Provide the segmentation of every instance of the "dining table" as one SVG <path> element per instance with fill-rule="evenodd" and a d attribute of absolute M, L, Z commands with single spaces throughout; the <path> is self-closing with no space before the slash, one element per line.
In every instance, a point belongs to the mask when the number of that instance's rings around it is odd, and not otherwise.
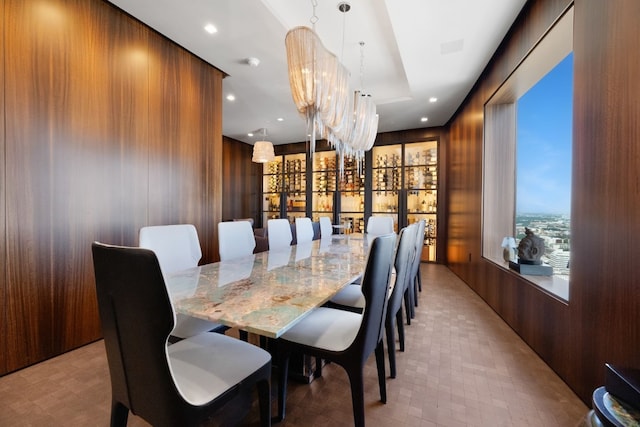
<path fill-rule="evenodd" d="M 278 338 L 315 308 L 323 305 L 345 286 L 359 278 L 364 270 L 370 244 L 368 236 L 360 234 L 350 234 L 316 240 L 282 249 L 263 252 L 244 257 L 207 264 L 166 275 L 165 280 L 174 309 L 179 313 L 211 321 L 269 338 Z"/>

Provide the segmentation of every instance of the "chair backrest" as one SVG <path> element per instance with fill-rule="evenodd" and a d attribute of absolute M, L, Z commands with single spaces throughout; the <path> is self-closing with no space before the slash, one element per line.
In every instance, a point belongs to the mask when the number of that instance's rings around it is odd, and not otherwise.
<path fill-rule="evenodd" d="M 149 249 L 112 246 L 94 242 L 92 248 L 98 306 L 111 380 L 113 399 L 123 403 L 134 413 L 141 414 L 156 413 L 170 420 L 169 412 L 174 405 L 166 404 L 181 398 L 173 381 L 167 357 L 167 339 L 175 324 L 175 317 L 156 254 Z"/>
<path fill-rule="evenodd" d="M 411 280 L 417 276 L 420 266 L 422 250 L 424 242 L 424 235 L 426 224 L 426 220 L 421 220 L 415 224 L 416 228 L 415 233 L 415 238 L 414 242 L 415 246 L 415 251 L 412 263 L 411 271 L 409 272 L 410 276 L 409 280 Z"/>
<path fill-rule="evenodd" d="M 256 245 L 256 241 L 250 221 L 234 221 L 232 222 L 222 222 L 218 223 L 218 236 L 220 261 L 222 261 L 234 259 L 252 255 Z"/>
<path fill-rule="evenodd" d="M 293 239 L 290 222 L 286 219 L 283 218 L 279 219 L 270 219 L 267 223 L 268 232 L 269 250 L 278 249 L 290 246 Z"/>
<path fill-rule="evenodd" d="M 366 358 L 374 351 L 382 336 L 387 308 L 389 283 L 393 261 L 393 255 L 396 238 L 395 234 L 379 235 L 372 241 L 361 283 L 363 293 L 365 300 L 365 306 L 361 325 L 355 340 L 350 348 L 358 346 L 357 352 Z"/>
<path fill-rule="evenodd" d="M 395 253 L 394 265 L 396 274 L 395 279 L 395 284 L 390 296 L 388 304 L 387 315 L 394 316 L 401 307 L 404 293 L 410 279 L 410 274 L 413 264 L 415 248 L 415 239 L 416 235 L 415 230 L 416 225 L 413 224 L 400 230 Z"/>
<path fill-rule="evenodd" d="M 139 234 L 139 246 L 143 248 L 150 249 L 155 253 L 157 257 L 163 272 L 165 274 L 197 266 L 202 254 L 197 232 L 194 226 L 190 224 L 178 224 L 172 225 L 149 226 L 141 228 Z"/>
<path fill-rule="evenodd" d="M 233 221 L 247 221 L 251 224 L 252 228 L 254 224 L 254 219 L 252 218 L 234 218 Z"/>
<path fill-rule="evenodd" d="M 314 236 L 314 232 L 312 222 L 310 218 L 306 217 L 299 217 L 295 219 L 296 230 L 297 244 L 311 242 Z"/>
<path fill-rule="evenodd" d="M 367 227 L 367 233 L 373 235 L 381 235 L 395 232 L 394 231 L 393 224 L 393 217 L 387 216 L 372 216 L 368 218 Z"/>
<path fill-rule="evenodd" d="M 333 226 L 329 217 L 319 217 L 321 239 L 324 239 L 330 237 L 333 233 Z"/>

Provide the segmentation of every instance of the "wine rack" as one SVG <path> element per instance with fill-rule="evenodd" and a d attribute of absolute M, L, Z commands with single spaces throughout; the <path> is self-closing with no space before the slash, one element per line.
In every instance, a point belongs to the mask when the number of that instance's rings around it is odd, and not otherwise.
<path fill-rule="evenodd" d="M 284 179 L 284 190 L 286 202 L 286 214 L 290 222 L 294 222 L 296 217 L 302 217 L 306 216 L 306 154 L 300 153 L 301 154 L 284 155 L 284 169 L 283 173 Z"/>
<path fill-rule="evenodd" d="M 333 221 L 334 204 L 334 200 L 336 188 L 336 156 L 335 151 L 314 152 L 312 163 L 312 219 L 317 222 L 321 216 L 329 216 Z"/>
<path fill-rule="evenodd" d="M 280 218 L 281 208 L 281 195 L 283 188 L 283 182 L 282 178 L 283 166 L 282 157 L 277 157 L 271 162 L 265 163 L 263 167 L 263 224 L 266 226 L 268 219 Z"/>
<path fill-rule="evenodd" d="M 365 232 L 364 225 L 365 197 L 365 164 L 364 159 L 358 160 L 352 156 L 345 156 L 344 161 L 343 174 L 339 178 L 340 202 L 340 210 L 338 214 L 338 222 L 342 224 L 349 224 L 348 230 L 357 233 Z"/>

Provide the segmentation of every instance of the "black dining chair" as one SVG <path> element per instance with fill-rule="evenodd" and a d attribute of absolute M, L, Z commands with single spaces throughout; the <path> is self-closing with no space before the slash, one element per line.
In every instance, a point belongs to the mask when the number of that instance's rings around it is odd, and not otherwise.
<path fill-rule="evenodd" d="M 421 220 L 416 223 L 415 252 L 412 263 L 409 281 L 405 293 L 405 301 L 406 321 L 409 326 L 411 323 L 411 319 L 415 317 L 415 309 L 418 305 L 418 292 L 422 290 L 420 267 L 422 250 L 424 242 L 424 235 L 426 223 L 426 220 Z"/>
<path fill-rule="evenodd" d="M 98 304 L 112 388 L 111 426 L 126 426 L 129 411 L 155 426 L 185 426 L 198 424 L 211 417 L 215 411 L 235 397 L 249 395 L 257 384 L 261 424 L 268 427 L 271 423 L 270 379 L 271 367 L 271 354 L 256 346 L 222 334 L 207 332 L 186 338 L 172 345 L 167 344 L 176 318 L 156 255 L 149 249 L 106 245 L 96 242 L 92 246 Z"/>
<path fill-rule="evenodd" d="M 292 351 L 298 352 L 333 362 L 343 367 L 347 373 L 350 380 L 354 420 L 356 427 L 364 426 L 365 421 L 364 406 L 364 383 L 363 374 L 364 364 L 371 354 L 375 352 L 381 401 L 386 404 L 385 368 L 383 338 L 384 322 L 388 298 L 389 281 L 393 259 L 395 235 L 382 235 L 372 240 L 362 281 L 362 290 L 366 303 L 362 314 L 325 307 L 317 308 L 281 336 L 276 342 L 279 368 L 278 403 L 278 419 L 284 419 L 286 406 L 286 394 L 289 358 Z"/>
<path fill-rule="evenodd" d="M 395 332 L 397 328 L 400 351 L 405 351 L 404 328 L 402 309 L 402 303 L 405 290 L 409 284 L 410 280 L 411 269 L 415 251 L 415 233 L 414 229 L 415 225 L 411 225 L 400 230 L 396 248 L 394 265 L 396 274 L 394 286 L 389 298 L 388 306 L 385 321 L 387 348 L 390 370 L 390 377 L 395 379 L 397 374 L 396 361 Z"/>
<path fill-rule="evenodd" d="M 411 275 L 415 251 L 416 223 L 400 230 L 396 247 L 394 260 L 395 278 L 393 288 L 390 294 L 385 320 L 386 339 L 390 370 L 390 377 L 395 379 L 397 372 L 395 354 L 396 350 L 395 341 L 396 337 L 395 333 L 397 329 L 400 351 L 405 351 L 404 329 L 402 303 L 406 288 L 413 283 Z M 340 291 L 336 297 L 332 298 L 328 304 L 329 307 L 361 313 L 365 305 L 361 285 L 350 284 Z"/>

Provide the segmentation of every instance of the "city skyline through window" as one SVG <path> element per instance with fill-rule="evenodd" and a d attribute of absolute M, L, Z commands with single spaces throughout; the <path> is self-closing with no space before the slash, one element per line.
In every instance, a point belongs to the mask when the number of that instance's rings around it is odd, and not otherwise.
<path fill-rule="evenodd" d="M 573 75 L 573 54 L 570 54 L 555 67 L 518 100 L 517 105 L 516 195 L 516 239 L 519 240 L 525 236 L 525 227 L 529 228 L 545 240 L 545 252 L 542 260 L 553 267 L 555 275 L 569 277 L 570 241 L 571 169 L 572 147 Z"/>

